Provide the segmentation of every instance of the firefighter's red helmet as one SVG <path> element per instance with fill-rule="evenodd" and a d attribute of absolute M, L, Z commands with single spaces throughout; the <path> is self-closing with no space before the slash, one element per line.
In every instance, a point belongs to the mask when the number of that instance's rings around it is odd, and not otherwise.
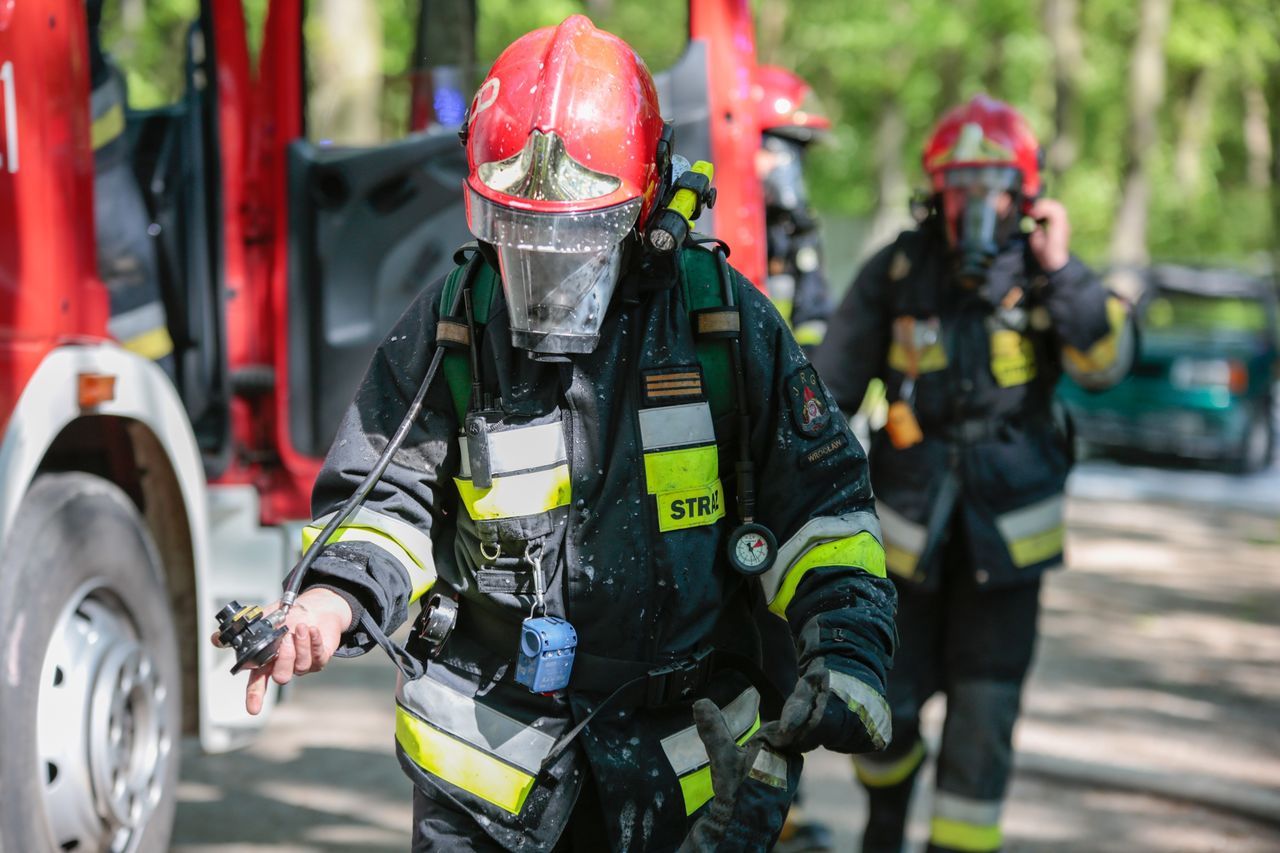
<path fill-rule="evenodd" d="M 466 189 L 467 223 L 476 238 L 496 248 L 514 345 L 539 353 L 589 353 L 596 345 L 603 318 L 622 270 L 623 245 L 636 228 L 642 227 L 659 194 L 660 173 L 655 159 L 663 127 L 653 78 L 634 50 L 618 37 L 597 29 L 588 18 L 575 14 L 557 26 L 538 29 L 518 39 L 500 55 L 472 101 L 464 134 L 469 168 Z"/>
<path fill-rule="evenodd" d="M 557 26 L 538 29 L 516 40 L 499 56 L 471 103 L 467 127 L 468 188 L 491 202 L 517 209 L 550 213 L 598 210 L 641 198 L 640 222 L 654 203 L 659 179 L 654 156 L 663 127 L 655 85 L 648 69 L 632 48 L 620 38 L 596 28 L 586 16 L 572 15 Z"/>
<path fill-rule="evenodd" d="M 762 132 L 767 132 L 804 142 L 809 142 L 831 128 L 831 121 L 822 108 L 808 83 L 796 74 L 784 68 L 770 65 L 761 65 L 756 68 L 752 94 L 757 106 L 758 121 Z"/>
<path fill-rule="evenodd" d="M 923 168 L 930 176 L 934 191 L 941 192 L 946 184 L 946 173 L 954 169 L 969 169 L 985 167 L 1013 167 L 1020 173 L 1022 195 L 1028 199 L 1037 197 L 1041 190 L 1040 164 L 1041 150 L 1035 135 L 1022 115 L 1007 104 L 983 95 L 977 95 L 967 103 L 949 111 L 937 123 L 924 149 Z"/>

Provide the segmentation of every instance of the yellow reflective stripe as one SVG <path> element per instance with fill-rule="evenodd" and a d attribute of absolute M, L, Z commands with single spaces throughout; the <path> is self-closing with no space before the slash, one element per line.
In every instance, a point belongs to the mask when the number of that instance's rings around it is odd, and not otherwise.
<path fill-rule="evenodd" d="M 802 346 L 816 346 L 823 341 L 827 328 L 827 323 L 819 321 L 808 321 L 798 325 L 794 330 L 795 341 Z"/>
<path fill-rule="evenodd" d="M 677 490 L 708 486 L 718 479 L 718 451 L 714 443 L 705 446 L 644 453 L 646 483 L 649 494 L 658 494 Z"/>
<path fill-rule="evenodd" d="M 915 374 L 921 374 L 938 371 L 945 369 L 947 365 L 947 358 L 941 343 L 935 343 L 919 348 L 916 354 L 918 361 L 915 367 Z M 899 342 L 895 341 L 890 344 L 888 356 L 888 364 L 891 369 L 901 373 L 911 373 L 911 351 Z"/>
<path fill-rule="evenodd" d="M 1022 568 L 1054 557 L 1062 553 L 1064 548 L 1065 529 L 1062 524 L 1057 527 L 1009 542 L 1008 546 L 1012 560 L 1017 567 Z"/>
<path fill-rule="evenodd" d="M 409 758 L 425 771 L 512 814 L 519 813 L 534 782 L 535 777 L 431 726 L 397 705 L 396 740 Z"/>
<path fill-rule="evenodd" d="M 125 128 L 125 118 L 122 106 L 117 103 L 112 106 L 102 115 L 92 121 L 91 128 L 91 147 L 95 151 L 117 138 L 122 134 Z"/>
<path fill-rule="evenodd" d="M 927 751 L 924 742 L 920 739 L 904 757 L 891 762 L 879 762 L 874 755 L 852 756 L 857 778 L 866 787 L 890 787 L 905 781 L 920 765 L 926 757 Z"/>
<path fill-rule="evenodd" d="M 785 618 L 786 609 L 792 599 L 801 579 L 811 569 L 823 566 L 848 566 L 860 568 L 877 577 L 886 577 L 885 552 L 879 541 L 870 532 L 864 531 L 851 537 L 847 537 L 818 545 L 805 552 L 788 570 L 778 591 L 768 609 L 777 615 Z"/>
<path fill-rule="evenodd" d="M 658 511 L 658 527 L 661 532 L 683 529 L 711 524 L 724 517 L 725 511 L 722 483 L 718 479 L 708 485 L 684 490 L 663 493 L 656 496 Z"/>
<path fill-rule="evenodd" d="M 381 530 L 361 525 L 344 525 L 336 530 L 329 540 L 329 544 L 337 542 L 365 542 L 376 545 L 389 553 L 406 570 L 412 591 L 410 600 L 411 604 L 428 591 L 434 583 L 436 578 L 434 567 L 428 568 L 419 564 L 412 554 L 393 537 Z M 309 525 L 303 528 L 302 535 L 303 550 L 308 549 L 322 531 L 323 526 Z"/>
<path fill-rule="evenodd" d="M 973 853 L 985 853 L 999 849 L 1002 844 L 1002 835 L 999 825 L 979 825 L 937 817 L 931 820 L 930 842 L 938 846 Z"/>
<path fill-rule="evenodd" d="M 1106 309 L 1110 332 L 1086 352 L 1070 346 L 1063 346 L 1063 353 L 1067 367 L 1071 368 L 1071 372 L 1085 375 L 1102 372 L 1113 366 L 1118 356 L 1118 345 L 1121 338 L 1127 330 L 1128 310 L 1124 302 L 1116 297 L 1112 296 L 1107 298 Z"/>
<path fill-rule="evenodd" d="M 686 808 L 686 815 L 691 815 L 714 796 L 710 764 L 702 768 L 679 778 L 681 788 Z M 736 740 L 739 745 L 743 744 L 760 728 L 760 721 L 758 716 L 748 731 Z"/>
<path fill-rule="evenodd" d="M 534 515 L 568 505 L 571 499 L 571 481 L 568 464 L 562 464 L 553 468 L 520 474 L 493 477 L 490 489 L 476 488 L 470 479 L 454 478 L 463 504 L 471 518 L 475 520 L 489 520 Z"/>
<path fill-rule="evenodd" d="M 908 579 L 915 578 L 920 553 L 910 551 L 897 545 L 890 541 L 886 541 L 885 545 L 886 567 L 896 575 Z"/>
<path fill-rule="evenodd" d="M 786 324 L 790 325 L 794 304 L 792 298 L 774 297 L 770 296 L 770 300 Z"/>
<path fill-rule="evenodd" d="M 1009 329 L 1001 329 L 991 333 L 990 340 L 991 371 L 998 385 L 1005 388 L 1019 386 L 1031 381 L 1037 374 L 1034 347 L 1031 340 L 1017 332 Z"/>
<path fill-rule="evenodd" d="M 157 360 L 170 354 L 173 350 L 173 343 L 167 328 L 163 326 L 159 326 L 148 331 L 121 341 L 121 345 L 126 349 L 145 358 L 152 360 Z"/>

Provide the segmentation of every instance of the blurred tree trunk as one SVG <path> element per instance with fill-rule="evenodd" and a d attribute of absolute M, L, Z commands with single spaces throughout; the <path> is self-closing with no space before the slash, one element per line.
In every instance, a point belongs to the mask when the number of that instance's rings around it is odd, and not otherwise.
<path fill-rule="evenodd" d="M 1044 26 L 1053 52 L 1054 86 L 1054 136 L 1046 152 L 1046 163 L 1056 184 L 1076 160 L 1079 149 L 1079 114 L 1077 102 L 1080 71 L 1083 66 L 1083 42 L 1078 22 L 1078 0 L 1044 0 Z"/>
<path fill-rule="evenodd" d="M 1245 108 L 1243 134 L 1247 157 L 1247 171 L 1248 182 L 1251 187 L 1264 190 L 1270 187 L 1273 149 L 1269 125 L 1270 109 L 1262 86 L 1258 81 L 1250 80 L 1244 86 L 1244 104 Z"/>
<path fill-rule="evenodd" d="M 1163 43 L 1169 24 L 1171 0 L 1141 0 L 1139 26 L 1131 57 L 1129 83 L 1129 124 L 1121 198 L 1113 227 L 1110 251 L 1111 262 L 1121 265 L 1143 265 L 1149 261 L 1147 242 L 1148 210 L 1150 191 L 1149 171 L 1152 150 L 1158 141 L 1158 114 L 1164 95 L 1165 60 Z"/>
<path fill-rule="evenodd" d="M 1202 158 L 1206 137 L 1211 128 L 1216 90 L 1216 76 L 1213 70 L 1202 66 L 1193 73 L 1188 93 L 1182 104 L 1174 162 L 1174 173 L 1176 179 L 1185 192 L 1197 190 L 1202 179 Z M 1264 135 L 1266 130 L 1264 118 Z"/>
<path fill-rule="evenodd" d="M 308 31 L 308 66 L 311 82 L 308 104 L 309 134 L 314 138 L 319 135 L 345 145 L 367 145 L 379 142 L 382 84 L 381 54 L 383 39 L 382 24 L 376 4 L 343 0 L 313 0 L 310 9 L 316 20 L 306 22 L 315 28 Z"/>
<path fill-rule="evenodd" d="M 868 252 L 876 250 L 894 238 L 901 229 L 910 224 L 908 209 L 910 188 L 903 166 L 902 152 L 906 143 L 908 130 L 901 106 L 895 97 L 889 96 L 883 101 L 875 133 L 875 152 L 878 180 L 878 201 L 866 247 Z"/>
<path fill-rule="evenodd" d="M 586 0 L 586 4 L 588 16 L 597 21 L 601 18 L 606 17 L 612 13 L 614 4 L 612 0 Z"/>
<path fill-rule="evenodd" d="M 776 62 L 784 45 L 789 4 L 778 2 L 766 2 L 759 8 L 757 31 L 758 53 L 762 62 Z"/>
<path fill-rule="evenodd" d="M 1273 157 L 1272 165 L 1273 169 L 1270 192 L 1272 270 L 1275 275 L 1280 276 L 1280 156 Z M 1280 104 L 1280 63 L 1272 63 L 1267 79 L 1267 93 L 1270 104 Z M 1272 109 L 1270 113 L 1269 120 L 1272 150 L 1280 152 L 1280 109 Z"/>

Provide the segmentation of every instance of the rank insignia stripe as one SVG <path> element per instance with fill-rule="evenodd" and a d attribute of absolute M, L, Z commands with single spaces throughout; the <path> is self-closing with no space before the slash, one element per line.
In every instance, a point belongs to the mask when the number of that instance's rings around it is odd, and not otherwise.
<path fill-rule="evenodd" d="M 642 371 L 641 384 L 644 405 L 657 405 L 684 402 L 697 402 L 705 399 L 701 366 L 694 365 L 660 368 Z"/>

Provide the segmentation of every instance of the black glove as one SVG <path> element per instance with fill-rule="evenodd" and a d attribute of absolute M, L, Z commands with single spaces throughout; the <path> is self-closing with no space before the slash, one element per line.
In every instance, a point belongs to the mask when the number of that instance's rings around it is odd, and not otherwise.
<path fill-rule="evenodd" d="M 678 853 L 764 853 L 776 842 L 798 785 L 802 761 L 799 756 L 788 757 L 777 753 L 756 734 L 740 747 L 730 732 L 718 707 L 709 699 L 700 699 L 692 705 L 695 724 L 709 757 L 714 797 L 705 813 L 695 821 Z"/>
<path fill-rule="evenodd" d="M 890 742 L 892 730 L 891 719 L 887 704 L 879 692 L 861 681 L 844 673 L 828 669 L 819 657 L 811 662 L 785 702 L 778 721 L 768 723 L 757 733 L 776 749 L 803 753 L 820 746 L 838 752 L 853 754 L 880 751 Z"/>

